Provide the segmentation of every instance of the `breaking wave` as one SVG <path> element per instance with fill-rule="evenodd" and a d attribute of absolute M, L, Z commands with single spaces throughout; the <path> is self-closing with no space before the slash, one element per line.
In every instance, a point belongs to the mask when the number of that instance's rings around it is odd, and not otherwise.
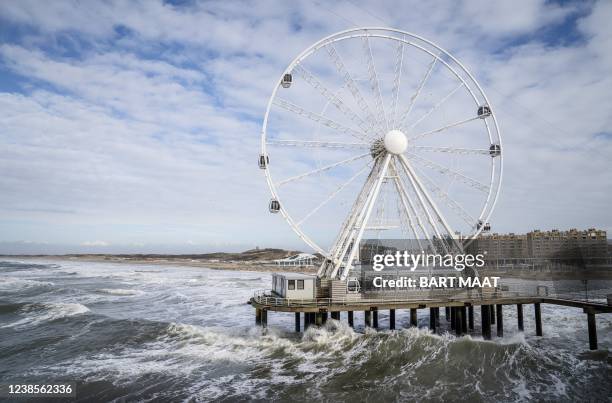
<path fill-rule="evenodd" d="M 20 308 L 14 312 L 19 315 L 21 319 L 5 325 L 1 328 L 21 328 L 35 326 L 42 324 L 44 322 L 48 322 L 63 318 L 69 317 L 86 313 L 90 311 L 86 306 L 76 303 L 42 303 L 40 304 L 23 304 Z"/>
<path fill-rule="evenodd" d="M 55 284 L 49 281 L 40 281 L 27 279 L 13 278 L 9 277 L 7 278 L 0 278 L 0 292 L 19 292 L 25 289 L 44 287 L 46 288 L 51 287 Z"/>
<path fill-rule="evenodd" d="M 98 292 L 104 294 L 120 296 L 138 296 L 144 294 L 144 292 L 140 290 L 122 289 L 99 289 Z"/>

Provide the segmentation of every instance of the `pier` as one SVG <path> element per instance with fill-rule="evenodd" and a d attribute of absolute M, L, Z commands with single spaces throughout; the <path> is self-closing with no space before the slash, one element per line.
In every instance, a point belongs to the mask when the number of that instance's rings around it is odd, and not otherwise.
<path fill-rule="evenodd" d="M 516 325 L 519 331 L 524 331 L 525 315 L 531 316 L 524 308 L 532 305 L 532 317 L 535 322 L 535 336 L 543 336 L 541 305 L 546 304 L 571 307 L 583 310 L 587 317 L 587 327 L 590 350 L 598 349 L 597 336 L 596 315 L 612 312 L 612 306 L 607 304 L 580 300 L 551 297 L 529 296 L 479 295 L 470 297 L 466 295 L 461 298 L 450 298 L 445 296 L 415 299 L 408 296 L 400 298 L 395 297 L 371 298 L 331 298 L 293 299 L 281 298 L 259 291 L 248 301 L 256 310 L 256 324 L 266 327 L 268 311 L 295 313 L 295 330 L 299 332 L 302 319 L 304 330 L 313 325 L 322 326 L 330 314 L 332 319 L 340 320 L 341 312 L 345 312 L 349 326 L 354 326 L 354 312 L 364 311 L 365 327 L 379 328 L 378 313 L 384 310 L 389 311 L 389 329 L 396 329 L 396 317 L 404 312 L 409 315 L 411 327 L 416 327 L 418 311 L 429 311 L 429 327 L 432 332 L 437 332 L 439 328 L 441 309 L 445 314 L 445 320 L 450 323 L 450 328 L 459 336 L 473 332 L 474 328 L 474 309 L 480 307 L 481 316 L 481 336 L 488 341 L 492 338 L 492 327 L 495 326 L 497 337 L 503 337 L 504 328 L 511 325 L 504 322 L 503 310 L 516 309 Z"/>

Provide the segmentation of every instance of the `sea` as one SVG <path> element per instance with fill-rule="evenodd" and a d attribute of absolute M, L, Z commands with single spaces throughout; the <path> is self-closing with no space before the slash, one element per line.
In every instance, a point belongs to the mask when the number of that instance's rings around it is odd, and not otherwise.
<path fill-rule="evenodd" d="M 612 402 L 612 314 L 597 315 L 599 350 L 589 351 L 586 315 L 578 308 L 542 305 L 543 337 L 536 337 L 532 306 L 524 306 L 525 331 L 518 332 L 514 306 L 504 309 L 504 337 L 487 341 L 480 338 L 480 309 L 475 309 L 475 333 L 461 337 L 452 335 L 442 309 L 440 335 L 428 331 L 428 310 L 419 310 L 419 328 L 409 328 L 409 311 L 396 311 L 396 330 L 388 330 L 388 312 L 380 311 L 379 330 L 364 328 L 363 313 L 355 312 L 355 329 L 348 327 L 343 313 L 340 321 L 330 320 L 322 327 L 295 334 L 293 313 L 270 312 L 266 329 L 256 326 L 254 310 L 247 302 L 255 290 L 270 288 L 271 273 L 215 270 L 205 268 L 38 259 L 0 262 L 0 383 L 40 384 L 76 382 L 76 396 L 57 401 L 176 402 L 222 401 L 329 402 L 513 402 L 522 401 L 555 402 Z M 0 399 L 6 401 L 46 401 L 40 398 Z"/>

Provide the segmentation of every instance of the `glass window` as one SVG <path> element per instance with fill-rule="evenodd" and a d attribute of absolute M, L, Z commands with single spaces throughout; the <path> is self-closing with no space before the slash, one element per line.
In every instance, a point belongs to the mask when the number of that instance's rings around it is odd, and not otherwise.
<path fill-rule="evenodd" d="M 304 288 L 304 280 L 297 280 L 297 289 L 299 290 L 303 290 Z"/>
<path fill-rule="evenodd" d="M 288 280 L 288 290 L 295 290 L 295 280 Z"/>

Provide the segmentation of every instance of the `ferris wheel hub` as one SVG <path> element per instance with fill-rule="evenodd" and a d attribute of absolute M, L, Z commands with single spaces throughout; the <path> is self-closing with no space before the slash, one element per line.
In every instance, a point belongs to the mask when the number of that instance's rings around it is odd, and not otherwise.
<path fill-rule="evenodd" d="M 405 152 L 409 143 L 405 134 L 399 130 L 393 129 L 387 133 L 384 137 L 384 146 L 387 151 L 392 154 L 401 154 Z"/>

